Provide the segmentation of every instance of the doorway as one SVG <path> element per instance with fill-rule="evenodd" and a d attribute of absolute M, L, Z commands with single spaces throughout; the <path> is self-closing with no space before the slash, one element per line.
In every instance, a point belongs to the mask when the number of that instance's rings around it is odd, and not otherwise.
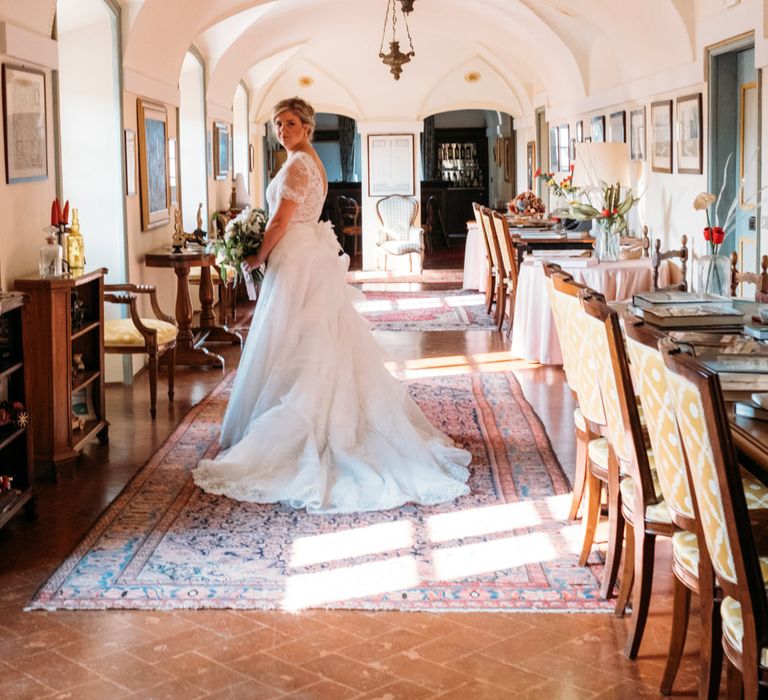
<path fill-rule="evenodd" d="M 719 196 L 715 226 L 728 223 L 727 234 L 719 252 L 729 255 L 735 250 L 739 256 L 738 265 L 740 271 L 757 271 L 761 252 L 758 229 L 760 178 L 760 121 L 761 85 L 755 65 L 754 38 L 749 35 L 711 49 L 709 55 L 710 62 L 709 85 L 710 142 L 709 157 L 709 191 Z M 739 294 L 752 294 L 752 289 L 741 289 Z M 734 211 L 729 218 L 728 212 L 732 206 Z"/>

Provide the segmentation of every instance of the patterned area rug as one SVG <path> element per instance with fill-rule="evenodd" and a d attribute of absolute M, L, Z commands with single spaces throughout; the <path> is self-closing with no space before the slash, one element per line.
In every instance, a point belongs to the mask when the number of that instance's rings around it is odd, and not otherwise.
<path fill-rule="evenodd" d="M 348 272 L 347 280 L 349 284 L 401 282 L 414 283 L 450 283 L 459 286 L 463 283 L 463 269 L 425 269 L 420 273 L 408 273 L 388 271 L 366 270 L 352 270 Z"/>
<path fill-rule="evenodd" d="M 417 331 L 438 330 L 490 330 L 496 327 L 493 318 L 486 313 L 484 294 L 459 290 L 436 290 L 427 292 L 365 291 L 365 301 L 357 304 L 357 309 L 379 330 Z"/>
<path fill-rule="evenodd" d="M 468 374 L 409 381 L 409 389 L 432 422 L 472 452 L 471 494 L 446 505 L 427 507 L 409 505 L 386 512 L 345 515 L 310 515 L 278 505 L 247 504 L 203 493 L 193 485 L 189 471 L 203 455 L 215 454 L 217 433 L 235 373 L 231 374 L 202 402 L 192 410 L 169 439 L 98 520 L 86 537 L 31 601 L 28 609 L 157 609 L 196 608 L 280 609 L 325 608 L 451 611 L 609 611 L 614 606 L 598 596 L 603 564 L 595 553 L 586 569 L 577 566 L 580 526 L 565 519 L 569 503 L 568 485 L 540 422 L 511 373 Z"/>

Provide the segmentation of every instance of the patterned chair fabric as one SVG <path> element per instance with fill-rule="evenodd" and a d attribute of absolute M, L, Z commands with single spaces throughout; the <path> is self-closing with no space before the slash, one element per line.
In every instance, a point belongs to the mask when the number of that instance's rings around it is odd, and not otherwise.
<path fill-rule="evenodd" d="M 418 203 L 416 198 L 398 195 L 391 195 L 378 201 L 376 205 L 376 209 L 379 220 L 379 226 L 377 244 L 386 253 L 392 255 L 418 254 L 420 258 L 420 266 L 423 262 L 424 248 L 424 236 L 423 229 L 414 225 L 418 211 Z"/>

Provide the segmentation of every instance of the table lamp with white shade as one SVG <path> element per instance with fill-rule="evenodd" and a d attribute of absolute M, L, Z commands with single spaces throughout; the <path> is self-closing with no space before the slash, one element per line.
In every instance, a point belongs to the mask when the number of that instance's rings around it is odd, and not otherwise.
<path fill-rule="evenodd" d="M 631 183 L 630 159 L 629 146 L 624 143 L 586 142 L 577 144 L 573 180 L 573 186 L 583 189 L 584 202 L 571 204 L 571 212 L 580 220 L 592 218 L 592 231 L 596 241 L 595 247 L 598 257 L 602 260 L 614 260 L 619 258 L 619 237 L 626 229 L 626 214 L 637 201 L 630 192 L 622 199 L 621 194 L 622 188 L 629 188 Z"/>

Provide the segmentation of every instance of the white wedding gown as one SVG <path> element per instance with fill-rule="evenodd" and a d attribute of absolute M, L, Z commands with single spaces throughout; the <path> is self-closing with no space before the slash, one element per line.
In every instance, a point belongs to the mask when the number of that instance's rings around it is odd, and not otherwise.
<path fill-rule="evenodd" d="M 346 284 L 346 256 L 340 257 L 338 243 L 329 222 L 317 223 L 324 201 L 324 182 L 312 156 L 299 152 L 292 154 L 266 192 L 271 212 L 282 197 L 299 203 L 286 235 L 272 250 L 219 438 L 223 450 L 212 460 L 202 460 L 193 472 L 194 482 L 207 492 L 259 503 L 281 502 L 313 512 L 351 512 L 389 509 L 410 502 L 437 504 L 466 494 L 470 453 L 460 449 L 431 425 L 403 386 L 386 369 L 369 325 L 351 305 L 356 290 Z"/>

